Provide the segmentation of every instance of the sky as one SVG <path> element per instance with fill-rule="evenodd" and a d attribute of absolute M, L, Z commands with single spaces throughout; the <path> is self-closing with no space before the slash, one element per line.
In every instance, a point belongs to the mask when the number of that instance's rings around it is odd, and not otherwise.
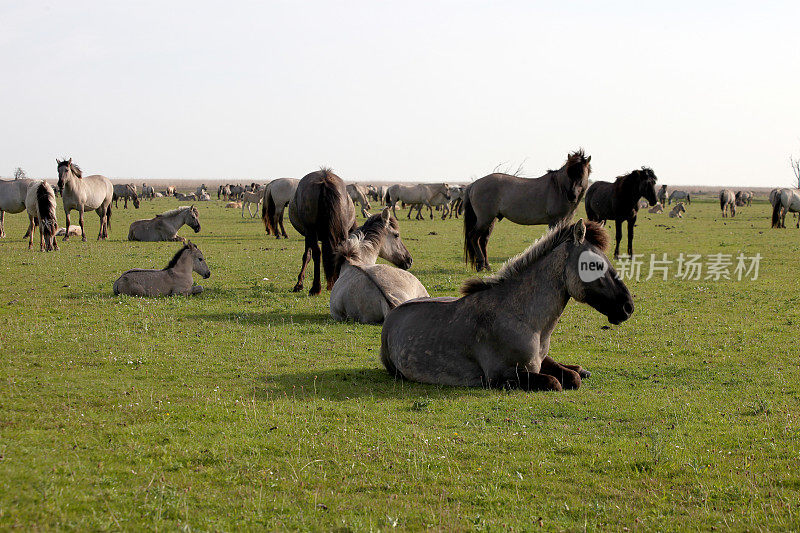
<path fill-rule="evenodd" d="M 592 156 L 593 179 L 608 180 L 644 165 L 652 167 L 663 184 L 787 186 L 793 183 L 789 155 L 800 156 L 800 2 L 674 1 L 667 2 L 403 1 L 327 2 L 305 1 L 214 2 L 162 1 L 0 1 L 0 175 L 8 178 L 19 165 L 32 177 L 56 178 L 56 158 L 71 157 L 88 173 L 123 178 L 263 180 L 304 175 L 326 164 L 347 181 L 470 181 L 500 168 L 535 177 L 562 165 L 569 152 L 581 147 Z"/>

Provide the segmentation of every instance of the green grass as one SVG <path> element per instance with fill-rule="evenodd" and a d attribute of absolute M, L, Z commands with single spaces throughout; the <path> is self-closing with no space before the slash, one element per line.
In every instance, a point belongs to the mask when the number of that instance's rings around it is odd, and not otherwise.
<path fill-rule="evenodd" d="M 30 252 L 20 238 L 27 223 L 23 215 L 6 215 L 7 238 L 0 242 L 0 529 L 374 530 L 399 529 L 495 530 L 676 529 L 786 530 L 800 528 L 800 376 L 798 357 L 800 231 L 769 229 L 769 207 L 761 201 L 724 222 L 715 203 L 693 203 L 683 221 L 642 213 L 636 235 L 636 253 L 762 253 L 758 281 L 630 281 L 637 309 L 630 321 L 608 329 L 605 318 L 586 306 L 570 302 L 554 336 L 550 353 L 559 361 L 582 364 L 594 373 L 579 390 L 561 393 L 533 393 L 445 388 L 392 380 L 378 363 L 380 327 L 331 321 L 326 293 L 316 298 L 291 293 L 303 246 L 294 229 L 288 241 L 265 237 L 258 219 L 246 219 L 216 202 L 199 205 L 203 232 L 191 236 L 204 252 L 213 273 L 200 297 L 145 300 L 111 295 L 111 284 L 122 271 L 134 267 L 163 267 L 177 248 L 176 243 L 127 243 L 127 224 L 178 204 L 160 199 L 137 210 L 115 210 L 109 242 L 71 240 L 57 253 Z M 455 295 L 462 280 L 471 275 L 463 263 L 460 221 L 405 222 L 400 227 L 414 259 L 413 271 L 433 295 Z M 499 222 L 488 246 L 495 267 L 543 233 L 544 229 Z M 89 236 L 95 237 L 99 222 L 93 213 L 85 217 Z"/>

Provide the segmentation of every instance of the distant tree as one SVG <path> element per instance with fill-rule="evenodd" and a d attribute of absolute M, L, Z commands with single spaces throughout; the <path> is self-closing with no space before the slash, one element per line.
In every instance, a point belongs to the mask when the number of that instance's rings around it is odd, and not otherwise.
<path fill-rule="evenodd" d="M 800 188 L 800 159 L 795 159 L 790 155 L 790 164 L 792 168 L 794 174 L 794 178 L 793 187 Z"/>
<path fill-rule="evenodd" d="M 26 173 L 22 168 L 18 167 L 14 170 L 14 178 L 15 180 L 28 178 Z"/>

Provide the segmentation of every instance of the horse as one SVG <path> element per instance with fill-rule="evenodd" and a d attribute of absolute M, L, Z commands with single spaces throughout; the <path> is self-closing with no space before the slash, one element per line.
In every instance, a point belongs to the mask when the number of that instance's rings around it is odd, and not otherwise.
<path fill-rule="evenodd" d="M 177 231 L 185 224 L 192 228 L 197 234 L 201 229 L 197 207 L 193 206 L 182 206 L 158 215 L 151 219 L 144 219 L 135 221 L 130 225 L 128 237 L 128 241 L 178 241 L 185 242 L 184 238 L 177 235 Z"/>
<path fill-rule="evenodd" d="M 657 194 L 658 201 L 662 206 L 667 205 L 667 197 L 668 199 L 667 190 L 667 186 L 666 184 L 662 184 Z"/>
<path fill-rule="evenodd" d="M 735 201 L 737 206 L 742 207 L 751 205 L 754 194 L 750 191 L 740 191 L 742 190 L 736 192 L 735 197 Z"/>
<path fill-rule="evenodd" d="M 195 196 L 199 198 L 203 196 L 205 194 L 207 194 L 207 188 L 205 184 L 204 183 L 197 187 L 197 188 L 195 192 Z"/>
<path fill-rule="evenodd" d="M 346 186 L 347 192 L 353 202 L 359 204 L 361 209 L 361 213 L 363 217 L 367 218 L 372 215 L 368 211 L 372 208 L 367 198 L 367 189 L 365 186 L 358 184 L 347 184 Z"/>
<path fill-rule="evenodd" d="M 251 218 L 254 218 L 258 213 L 258 205 L 262 202 L 263 198 L 263 191 L 259 191 L 253 192 L 247 192 L 243 193 L 242 200 L 241 217 L 244 218 L 244 211 L 246 207 Z M 251 207 L 254 203 L 256 207 L 256 211 L 257 212 L 253 213 Z"/>
<path fill-rule="evenodd" d="M 116 208 L 118 208 L 118 199 L 123 198 L 124 200 L 124 208 L 127 209 L 128 198 L 132 201 L 134 208 L 138 209 L 140 205 L 138 197 L 135 188 L 132 184 L 115 184 L 113 187 L 113 201 Z"/>
<path fill-rule="evenodd" d="M 458 219 L 460 213 L 463 207 L 463 200 L 466 186 L 451 186 L 449 190 L 450 202 L 448 207 L 449 217 Z"/>
<path fill-rule="evenodd" d="M 309 294 L 316 295 L 321 293 L 320 272 L 320 253 L 327 283 L 327 290 L 331 289 L 337 277 L 335 255 L 335 251 L 338 247 L 356 227 L 355 208 L 347 193 L 345 183 L 327 167 L 304 176 L 299 182 L 294 195 L 289 205 L 289 214 L 290 222 L 299 233 L 305 237 L 305 243 L 301 268 L 293 292 L 298 292 L 303 289 L 303 282 L 307 265 L 313 258 L 314 266 L 314 278 Z M 321 250 L 318 241 L 322 243 Z"/>
<path fill-rule="evenodd" d="M 690 193 L 686 191 L 680 190 L 676 190 L 669 194 L 668 204 L 671 204 L 673 200 L 678 201 L 686 200 L 691 205 L 691 200 Z"/>
<path fill-rule="evenodd" d="M 192 271 L 197 272 L 206 280 L 211 273 L 202 253 L 190 240 L 177 252 L 164 269 L 134 269 L 126 271 L 113 283 L 113 293 L 117 295 L 121 294 L 144 297 L 170 296 L 178 294 L 186 296 L 200 294 L 204 290 L 202 286 L 193 284 Z"/>
<path fill-rule="evenodd" d="M 462 284 L 461 297 L 422 298 L 405 302 L 388 313 L 382 327 L 380 357 L 389 375 L 413 381 L 451 386 L 520 388 L 526 390 L 549 390 L 576 389 L 590 373 L 579 366 L 557 363 L 548 354 L 552 333 L 570 298 L 587 304 L 607 317 L 611 324 L 620 324 L 632 315 L 634 306 L 631 294 L 604 254 L 609 238 L 600 224 L 581 220 L 571 225 L 568 219 L 563 219 L 521 254 L 507 262 L 498 274 L 481 279 L 473 278 Z"/>
<path fill-rule="evenodd" d="M 55 236 L 62 236 L 68 233 L 71 236 L 82 236 L 81 230 L 80 226 L 75 225 L 71 225 L 67 228 L 61 227 L 56 231 Z"/>
<path fill-rule="evenodd" d="M 730 217 L 735 217 L 736 213 L 736 202 L 734 193 L 728 189 L 722 189 L 719 194 L 720 207 L 722 211 L 722 217 L 724 218 L 728 216 L 727 211 L 730 211 Z"/>
<path fill-rule="evenodd" d="M 218 189 L 218 200 L 221 199 L 228 201 L 228 199 L 230 195 L 230 186 L 228 185 L 220 185 Z"/>
<path fill-rule="evenodd" d="M 776 193 L 773 207 L 772 228 L 785 228 L 785 219 L 788 212 L 800 213 L 800 190 L 785 188 L 780 190 Z M 798 217 L 797 228 L 800 228 L 800 214 Z"/>
<path fill-rule="evenodd" d="M 207 192 L 203 192 L 197 199 L 199 201 L 211 201 L 211 197 Z"/>
<path fill-rule="evenodd" d="M 648 212 L 652 214 L 658 214 L 663 213 L 664 209 L 663 208 L 663 204 L 659 202 L 655 206 L 648 208 Z"/>
<path fill-rule="evenodd" d="M 83 217 L 86 209 L 95 210 L 100 219 L 100 230 L 98 236 L 98 240 L 107 238 L 112 210 L 111 206 L 113 198 L 113 185 L 107 177 L 100 175 L 92 175 L 83 177 L 81 169 L 70 160 L 57 161 L 58 186 L 61 190 L 66 221 L 65 226 L 70 227 L 70 211 L 76 209 L 79 214 L 79 222 L 82 232 L 82 240 L 87 241 Z M 63 237 L 64 242 L 68 240 L 69 233 Z"/>
<path fill-rule="evenodd" d="M 588 179 L 591 172 L 591 156 L 586 157 L 582 149 L 568 155 L 567 162 L 558 170 L 551 170 L 541 177 L 532 179 L 497 173 L 483 177 L 469 185 L 464 194 L 464 216 L 465 260 L 478 271 L 491 269 L 488 259 L 487 244 L 496 220 L 506 218 L 518 224 L 529 225 L 546 224 L 551 228 L 564 219 L 571 220 L 588 187 Z"/>
<path fill-rule="evenodd" d="M 587 190 L 585 200 L 586 213 L 588 220 L 605 224 L 606 220 L 614 220 L 616 228 L 616 243 L 614 253 L 615 260 L 619 257 L 619 249 L 622 238 L 622 226 L 625 221 L 628 225 L 628 241 L 627 252 L 629 256 L 633 256 L 633 250 L 632 245 L 640 198 L 644 197 L 651 207 L 657 203 L 657 195 L 655 187 L 657 178 L 653 170 L 647 167 L 642 168 L 616 178 L 615 182 L 595 182 Z"/>
<path fill-rule="evenodd" d="M 375 201 L 380 203 L 385 194 L 385 188 L 386 187 L 382 186 L 366 185 L 367 194 L 367 198 Z"/>
<path fill-rule="evenodd" d="M 270 182 L 266 187 L 263 194 L 262 214 L 262 218 L 265 228 L 267 234 L 273 233 L 278 240 L 282 236 L 288 239 L 283 220 L 285 208 L 293 198 L 300 180 L 292 178 L 280 178 Z"/>
<path fill-rule="evenodd" d="M 230 191 L 228 196 L 229 200 L 241 200 L 241 197 L 244 192 L 244 188 L 240 185 L 230 185 L 229 188 Z"/>
<path fill-rule="evenodd" d="M 52 187 L 45 181 L 30 183 L 26 195 L 25 204 L 29 219 L 29 226 L 28 230 L 29 238 L 29 249 L 33 248 L 33 234 L 37 223 L 40 231 L 40 251 L 51 251 L 59 249 L 55 236 L 58 226 L 56 214 L 56 198 Z"/>
<path fill-rule="evenodd" d="M 155 196 L 155 188 L 144 183 L 143 182 L 141 189 L 142 193 L 141 198 L 152 200 Z M 174 195 L 174 187 L 172 187 L 173 193 Z"/>
<path fill-rule="evenodd" d="M 400 236 L 398 223 L 386 206 L 381 213 L 372 216 L 357 230 L 353 232 L 337 249 L 340 265 L 340 273 L 331 291 L 330 302 L 330 313 L 337 322 L 349 319 L 362 323 L 381 323 L 389 311 L 409 299 L 429 296 L 428 292 L 415 276 L 405 270 L 412 265 L 412 259 Z M 383 264 L 375 264 L 379 255 L 401 268 L 396 268 Z"/>
<path fill-rule="evenodd" d="M 678 202 L 674 208 L 670 211 L 669 216 L 671 218 L 683 218 L 683 215 L 686 211 L 685 205 L 681 202 Z"/>
<path fill-rule="evenodd" d="M 165 196 L 173 196 L 177 190 L 175 186 L 168 186 L 164 193 Z"/>
<path fill-rule="evenodd" d="M 0 180 L 0 238 L 5 237 L 4 224 L 4 216 L 5 212 L 16 214 L 26 210 L 25 200 L 29 186 L 35 182 L 31 179 L 22 178 L 11 180 Z M 27 233 L 24 237 L 29 237 Z"/>
<path fill-rule="evenodd" d="M 395 204 L 399 201 L 411 205 L 407 216 L 410 220 L 411 213 L 415 207 L 418 207 L 416 220 L 422 219 L 421 210 L 423 206 L 428 207 L 430 214 L 430 218 L 433 219 L 433 211 L 431 202 L 439 196 L 444 199 L 449 199 L 449 186 L 445 183 L 438 184 L 393 185 L 388 188 L 384 199 L 386 204 L 392 207 L 393 216 L 396 217 Z"/>

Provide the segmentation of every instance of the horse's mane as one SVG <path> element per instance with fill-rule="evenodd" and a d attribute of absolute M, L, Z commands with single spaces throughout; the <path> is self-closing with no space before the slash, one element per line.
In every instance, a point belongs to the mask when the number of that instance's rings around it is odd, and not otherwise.
<path fill-rule="evenodd" d="M 184 252 L 193 248 L 193 246 L 190 242 L 185 245 L 180 249 L 179 249 L 163 270 L 167 270 L 176 266 L 181 256 Z"/>
<path fill-rule="evenodd" d="M 338 246 L 337 252 L 343 260 L 350 262 L 358 261 L 361 257 L 363 252 L 372 252 L 380 246 L 381 239 L 387 230 L 387 226 L 383 222 L 381 214 L 379 213 L 369 217 L 362 226 L 350 234 L 349 237 Z M 390 216 L 388 227 L 397 230 L 399 226 L 396 218 Z"/>
<path fill-rule="evenodd" d="M 573 239 L 573 231 L 574 225 L 567 220 L 563 220 L 521 253 L 507 261 L 496 274 L 483 278 L 470 278 L 463 283 L 460 291 L 462 295 L 466 295 L 490 289 L 501 284 L 507 280 L 515 277 L 551 252 L 560 245 Z M 586 221 L 586 240 L 604 252 L 607 248 L 609 240 L 606 232 L 600 224 L 592 221 Z"/>
<path fill-rule="evenodd" d="M 190 209 L 193 207 L 191 206 L 179 206 L 179 207 L 169 211 L 159 214 L 156 215 L 156 218 L 163 217 L 168 217 L 176 215 L 185 210 Z"/>
<path fill-rule="evenodd" d="M 655 184 L 657 179 L 652 169 L 643 165 L 641 169 L 637 169 L 627 174 L 619 176 L 615 179 L 614 186 L 616 191 L 631 191 L 635 189 L 640 182 L 652 179 Z"/>

